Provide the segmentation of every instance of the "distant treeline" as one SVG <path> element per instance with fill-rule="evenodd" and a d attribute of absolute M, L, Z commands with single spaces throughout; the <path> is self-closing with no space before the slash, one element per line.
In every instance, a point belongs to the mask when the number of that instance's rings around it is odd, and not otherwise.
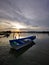
<path fill-rule="evenodd" d="M 0 34 L 1 35 L 8 33 L 9 33 L 10 35 L 11 31 L 1 31 Z"/>
<path fill-rule="evenodd" d="M 11 32 L 14 33 L 49 33 L 49 31 L 20 31 L 18 32 Z"/>
<path fill-rule="evenodd" d="M 8 37 L 10 36 L 11 32 L 12 31 L 3 31 L 1 32 L 0 33 L 0 38 L 5 37 L 9 38 Z"/>
<path fill-rule="evenodd" d="M 0 31 L 0 35 L 8 33 L 10 34 L 11 33 L 49 33 L 49 31 L 2 31 L 1 33 Z"/>

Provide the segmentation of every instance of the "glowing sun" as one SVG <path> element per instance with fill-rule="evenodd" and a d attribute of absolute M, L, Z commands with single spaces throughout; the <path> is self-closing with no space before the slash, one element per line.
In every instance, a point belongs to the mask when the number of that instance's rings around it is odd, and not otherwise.
<path fill-rule="evenodd" d="M 25 26 L 20 24 L 21 23 L 17 23 L 15 24 L 14 22 L 13 26 L 14 24 L 13 28 L 22 29 L 23 28 L 27 28 Z"/>

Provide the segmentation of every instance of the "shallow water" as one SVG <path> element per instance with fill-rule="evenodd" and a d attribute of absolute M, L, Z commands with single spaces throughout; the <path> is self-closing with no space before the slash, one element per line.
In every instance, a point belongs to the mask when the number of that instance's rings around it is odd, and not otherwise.
<path fill-rule="evenodd" d="M 25 33 L 25 36 L 24 33 L 22 33 L 20 37 L 26 37 L 31 35 L 35 35 L 36 37 L 37 38 L 33 41 L 34 45 L 33 44 L 29 45 L 28 45 L 25 47 L 17 51 L 11 48 L 9 41 L 11 39 L 13 39 L 12 34 L 11 35 L 9 38 L 0 38 L 0 65 L 49 65 L 49 34 L 37 34 Z"/>

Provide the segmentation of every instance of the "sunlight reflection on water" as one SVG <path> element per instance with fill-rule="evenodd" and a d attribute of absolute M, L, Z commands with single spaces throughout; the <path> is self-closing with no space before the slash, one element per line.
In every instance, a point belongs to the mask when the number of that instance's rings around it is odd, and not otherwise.
<path fill-rule="evenodd" d="M 21 33 L 19 38 L 23 38 L 29 36 L 36 36 L 36 39 L 42 39 L 49 38 L 49 35 L 47 34 L 40 34 L 28 33 L 23 34 L 25 33 Z M 0 45 L 2 45 L 9 44 L 9 40 L 12 40 L 13 38 L 13 34 L 11 34 L 8 38 L 4 37 L 5 38 L 0 38 Z"/>

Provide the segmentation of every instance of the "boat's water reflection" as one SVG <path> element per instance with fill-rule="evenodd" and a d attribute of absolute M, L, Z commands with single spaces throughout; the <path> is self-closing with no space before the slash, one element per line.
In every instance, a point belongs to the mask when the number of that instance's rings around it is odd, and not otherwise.
<path fill-rule="evenodd" d="M 18 50 L 16 50 L 12 48 L 10 49 L 9 53 L 17 57 L 24 53 L 26 51 L 31 47 L 36 44 L 32 41 L 33 42 L 24 47 Z"/>

